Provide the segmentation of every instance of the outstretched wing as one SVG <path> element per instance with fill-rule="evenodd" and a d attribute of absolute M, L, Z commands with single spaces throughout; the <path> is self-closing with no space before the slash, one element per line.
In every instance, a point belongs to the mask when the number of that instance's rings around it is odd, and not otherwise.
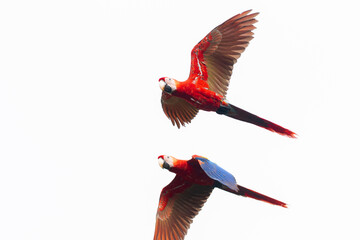
<path fill-rule="evenodd" d="M 195 117 L 199 110 L 193 106 L 185 100 L 174 96 L 172 96 L 164 92 L 162 94 L 161 101 L 163 110 L 165 114 L 171 121 L 174 126 L 176 124 L 179 129 L 180 125 L 185 126 L 185 123 L 190 123 L 193 118 Z"/>
<path fill-rule="evenodd" d="M 183 239 L 187 232 L 193 219 L 198 213 L 210 195 L 213 189 L 213 186 L 203 186 L 189 183 L 184 181 L 183 178 L 177 175 L 170 184 L 165 187 L 161 192 L 159 204 L 156 217 L 156 225 L 155 229 L 154 240 L 179 240 Z"/>
<path fill-rule="evenodd" d="M 254 18 L 259 14 L 257 13 L 249 14 L 251 9 L 240 14 L 236 15 L 214 29 L 194 47 L 191 53 L 191 63 L 190 78 L 196 78 L 197 75 L 201 80 L 208 81 L 209 89 L 225 97 L 234 65 L 253 37 L 252 38 L 253 33 L 252 30 L 256 28 L 253 24 L 258 21 Z"/>
<path fill-rule="evenodd" d="M 237 185 L 235 177 L 230 173 L 225 170 L 216 164 L 212 162 L 206 158 L 200 156 L 194 155 L 193 158 L 197 160 L 199 164 L 206 174 L 211 178 L 217 181 L 235 191 L 239 190 L 238 189 L 238 185 Z"/>

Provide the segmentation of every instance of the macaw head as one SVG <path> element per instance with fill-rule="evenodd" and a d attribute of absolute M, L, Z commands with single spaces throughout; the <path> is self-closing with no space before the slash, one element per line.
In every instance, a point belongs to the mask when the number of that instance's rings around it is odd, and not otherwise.
<path fill-rule="evenodd" d="M 176 89 L 176 80 L 172 78 L 164 77 L 163 77 L 159 79 L 159 85 L 162 91 L 164 91 L 169 94 L 173 93 Z"/>
<path fill-rule="evenodd" d="M 158 162 L 160 167 L 163 168 L 170 170 L 174 165 L 174 158 L 170 156 L 164 155 L 160 155 L 158 158 Z"/>

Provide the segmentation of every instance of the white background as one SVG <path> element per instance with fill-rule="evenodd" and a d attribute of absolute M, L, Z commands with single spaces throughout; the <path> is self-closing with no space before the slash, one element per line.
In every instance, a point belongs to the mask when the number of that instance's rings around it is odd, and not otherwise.
<path fill-rule="evenodd" d="M 161 190 L 175 175 L 159 168 L 157 161 L 157 155 L 168 154 L 181 159 L 188 159 L 194 154 L 204 155 L 235 175 L 239 184 L 276 198 L 289 204 L 289 210 L 215 190 L 192 225 L 185 239 L 359 239 L 360 192 L 359 158 L 359 26 L 360 18 L 355 1 L 114 1 L 1 1 L 0 7 L 0 239 L 52 239 L 153 239 L 156 209 Z M 289 139 L 254 126 L 212 113 L 200 112 L 190 125 L 179 130 L 171 125 L 161 110 L 158 77 L 169 76 L 183 81 L 188 77 L 190 65 L 190 52 L 193 46 L 215 27 L 234 15 L 248 9 L 260 12 L 254 38 L 235 66 L 227 98 L 231 103 L 292 130 L 298 134 L 298 140 Z"/>

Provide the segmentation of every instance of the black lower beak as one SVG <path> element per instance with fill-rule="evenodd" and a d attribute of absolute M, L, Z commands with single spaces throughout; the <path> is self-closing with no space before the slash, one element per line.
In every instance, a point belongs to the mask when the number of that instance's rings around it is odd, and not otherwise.
<path fill-rule="evenodd" d="M 164 88 L 164 91 L 168 93 L 172 93 L 172 89 L 167 83 Z"/>
<path fill-rule="evenodd" d="M 164 160 L 163 167 L 164 168 L 169 170 L 170 169 L 170 165 L 166 162 Z"/>

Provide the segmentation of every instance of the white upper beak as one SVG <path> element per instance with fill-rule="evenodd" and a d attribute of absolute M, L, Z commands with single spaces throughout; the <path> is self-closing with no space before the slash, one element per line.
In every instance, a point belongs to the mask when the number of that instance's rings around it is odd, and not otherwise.
<path fill-rule="evenodd" d="M 162 79 L 160 82 L 159 80 L 159 85 L 162 91 L 164 91 L 164 89 L 166 85 L 166 84 Z"/>
<path fill-rule="evenodd" d="M 158 158 L 158 163 L 161 168 L 163 168 L 164 161 L 163 158 L 159 157 L 161 158 Z"/>

